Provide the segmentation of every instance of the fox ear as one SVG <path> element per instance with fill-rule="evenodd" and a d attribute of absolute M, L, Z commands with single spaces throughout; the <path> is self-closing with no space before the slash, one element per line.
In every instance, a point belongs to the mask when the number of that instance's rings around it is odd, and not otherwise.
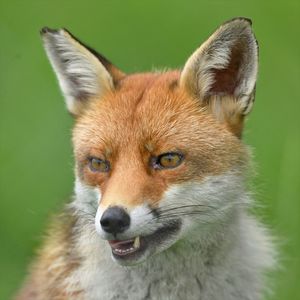
<path fill-rule="evenodd" d="M 196 50 L 191 56 L 186 63 L 181 74 L 180 83 L 190 93 L 201 101 L 203 105 L 207 105 L 210 111 L 214 114 L 222 121 L 227 121 L 232 130 L 238 135 L 241 133 L 243 117 L 250 112 L 254 99 L 256 81 L 258 65 L 258 48 L 256 40 L 251 28 L 251 21 L 244 18 L 238 18 L 227 22 L 220 26 L 211 37 Z"/>
<path fill-rule="evenodd" d="M 67 107 L 70 113 L 76 116 L 80 114 L 88 102 L 91 98 L 100 97 L 108 91 L 113 90 L 118 81 L 125 75 L 114 66 L 105 58 L 92 49 L 81 42 L 65 29 L 53 30 L 46 27 L 41 30 L 41 35 L 43 39 L 45 50 L 58 79 L 60 86 L 65 98 Z"/>

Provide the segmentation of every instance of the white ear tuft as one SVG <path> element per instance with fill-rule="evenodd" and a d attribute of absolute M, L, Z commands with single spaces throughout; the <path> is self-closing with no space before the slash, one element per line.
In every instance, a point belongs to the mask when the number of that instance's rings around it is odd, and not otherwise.
<path fill-rule="evenodd" d="M 46 52 L 53 68 L 56 74 L 62 91 L 65 97 L 68 110 L 74 115 L 79 115 L 90 98 L 96 97 L 100 97 L 106 92 L 114 88 L 114 79 L 109 71 L 110 67 L 110 63 L 103 57 L 99 55 L 94 51 L 80 42 L 67 31 L 63 29 L 57 30 L 52 30 L 48 28 L 43 28 L 41 32 Z M 104 60 L 104 64 L 100 61 L 100 57 Z"/>
<path fill-rule="evenodd" d="M 223 24 L 214 34 L 193 53 L 186 63 L 182 72 L 180 82 L 185 88 L 203 102 L 208 103 L 210 98 L 218 98 L 220 102 L 223 96 L 232 97 L 235 101 L 240 114 L 246 115 L 251 109 L 254 98 L 255 88 L 258 66 L 258 48 L 257 43 L 251 28 L 251 21 L 244 18 L 237 18 Z"/>

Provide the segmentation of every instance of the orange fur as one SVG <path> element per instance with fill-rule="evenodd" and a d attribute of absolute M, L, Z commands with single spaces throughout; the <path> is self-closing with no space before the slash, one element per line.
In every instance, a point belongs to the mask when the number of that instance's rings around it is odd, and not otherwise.
<path fill-rule="evenodd" d="M 238 119 L 232 128 L 225 116 L 221 122 L 212 116 L 206 108 L 201 107 L 198 100 L 192 98 L 178 83 L 179 75 L 177 71 L 162 73 L 129 75 L 119 83 L 119 88 L 115 91 L 107 93 L 101 101 L 94 99 L 87 110 L 76 121 L 73 137 L 75 156 L 79 163 L 78 168 L 79 176 L 91 186 L 99 186 L 102 193 L 101 205 L 105 207 L 112 205 L 122 205 L 128 207 L 139 205 L 147 199 L 155 206 L 169 185 L 190 180 L 201 180 L 204 176 L 220 174 L 237 164 L 244 163 L 246 158 L 246 152 L 240 141 L 229 129 L 236 133 L 242 125 L 242 119 Z M 180 149 L 187 156 L 183 164 L 177 168 L 171 170 L 155 171 L 149 167 L 149 157 Z M 90 155 L 106 159 L 111 162 L 112 168 L 111 173 L 95 173 L 90 171 L 87 164 L 87 159 Z M 199 166 L 202 171 L 199 176 Z"/>

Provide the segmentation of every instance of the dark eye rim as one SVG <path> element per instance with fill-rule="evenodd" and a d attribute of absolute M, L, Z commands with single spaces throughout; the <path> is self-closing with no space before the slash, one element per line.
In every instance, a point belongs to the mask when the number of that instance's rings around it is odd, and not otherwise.
<path fill-rule="evenodd" d="M 110 163 L 108 160 L 103 159 L 96 157 L 88 157 L 88 163 L 89 169 L 93 172 L 101 173 L 105 173 L 109 172 L 111 168 Z M 99 161 L 100 162 L 104 162 L 106 165 L 106 169 L 104 171 L 100 171 L 94 168 L 93 168 L 92 164 L 92 160 L 95 159 Z"/>
<path fill-rule="evenodd" d="M 184 155 L 180 152 L 167 152 L 160 154 L 161 155 L 151 157 L 150 162 L 151 166 L 156 170 L 161 170 L 172 169 L 176 168 L 181 165 L 181 164 L 184 159 Z M 176 166 L 169 167 L 165 167 L 160 164 L 159 162 L 162 157 L 168 155 L 175 155 L 179 156 L 180 160 L 178 162 Z"/>

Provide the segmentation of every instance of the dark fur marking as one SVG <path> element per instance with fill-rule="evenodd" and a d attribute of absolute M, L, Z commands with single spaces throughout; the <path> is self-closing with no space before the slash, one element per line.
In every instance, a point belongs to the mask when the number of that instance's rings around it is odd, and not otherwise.
<path fill-rule="evenodd" d="M 202 291 L 203 290 L 203 286 L 201 282 L 197 276 L 195 278 L 197 283 L 199 287 L 199 290 Z"/>
<path fill-rule="evenodd" d="M 236 45 L 232 50 L 230 56 L 230 61 L 228 65 L 225 69 L 212 69 L 214 76 L 215 81 L 210 89 L 210 94 L 226 94 L 233 95 L 236 89 L 239 84 L 240 78 L 238 77 L 240 68 L 242 64 L 243 58 L 243 53 L 242 49 L 243 45 Z"/>
<path fill-rule="evenodd" d="M 143 300 L 147 300 L 151 299 L 151 285 L 150 283 L 147 289 L 147 292 L 143 299 Z"/>
<path fill-rule="evenodd" d="M 58 32 L 58 30 L 53 29 L 49 29 L 51 28 L 44 26 L 46 27 L 44 27 L 40 30 L 40 34 L 42 35 L 48 33 L 57 34 Z"/>
<path fill-rule="evenodd" d="M 169 85 L 170 90 L 174 90 L 178 85 L 178 83 L 177 79 L 175 80 L 173 80 Z"/>

